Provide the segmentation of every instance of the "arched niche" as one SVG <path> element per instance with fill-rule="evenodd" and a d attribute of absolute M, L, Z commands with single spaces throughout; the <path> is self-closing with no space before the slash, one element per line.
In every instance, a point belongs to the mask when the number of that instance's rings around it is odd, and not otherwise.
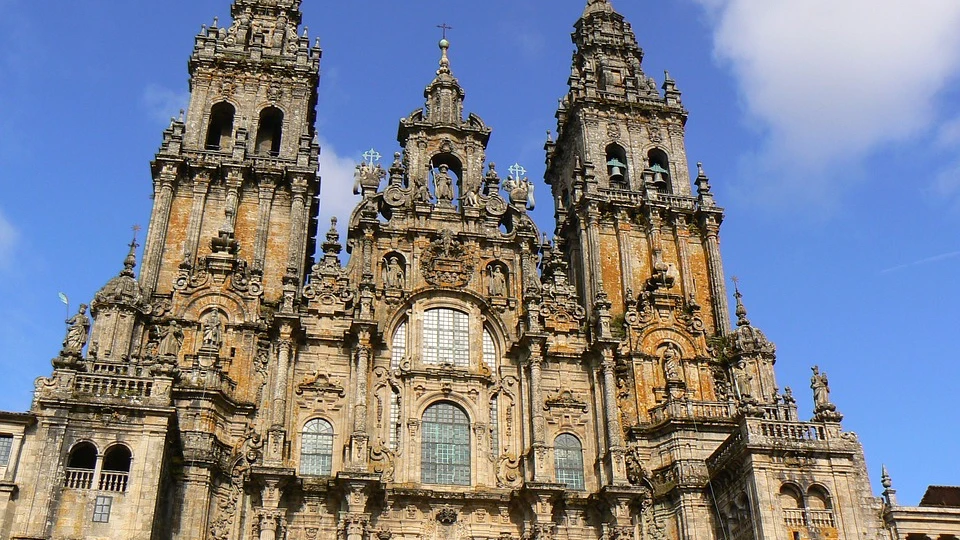
<path fill-rule="evenodd" d="M 280 155 L 283 131 L 284 113 L 277 107 L 270 106 L 263 109 L 259 116 L 255 150 L 255 154 L 276 157 Z"/>

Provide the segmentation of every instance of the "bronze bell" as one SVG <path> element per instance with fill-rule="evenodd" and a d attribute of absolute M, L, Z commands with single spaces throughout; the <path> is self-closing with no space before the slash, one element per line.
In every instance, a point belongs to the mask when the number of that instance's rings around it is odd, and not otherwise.
<path fill-rule="evenodd" d="M 610 175 L 611 182 L 625 182 L 623 171 L 625 169 L 626 165 L 614 157 L 615 158 L 610 159 L 607 164 Z"/>

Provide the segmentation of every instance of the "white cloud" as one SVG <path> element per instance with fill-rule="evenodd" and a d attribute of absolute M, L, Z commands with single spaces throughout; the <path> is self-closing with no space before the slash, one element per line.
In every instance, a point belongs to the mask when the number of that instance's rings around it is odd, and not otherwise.
<path fill-rule="evenodd" d="M 320 192 L 319 233 L 322 237 L 329 229 L 329 225 L 331 217 L 337 217 L 339 221 L 338 229 L 341 234 L 341 239 L 345 241 L 345 232 L 347 223 L 353 210 L 359 201 L 359 196 L 353 195 L 354 172 L 357 163 L 353 159 L 339 156 L 333 146 L 321 140 L 320 168 L 321 182 Z"/>
<path fill-rule="evenodd" d="M 0 268 L 7 268 L 12 262 L 13 254 L 19 235 L 15 227 L 9 222 L 0 210 Z"/>
<path fill-rule="evenodd" d="M 164 125 L 168 124 L 171 118 L 179 115 L 179 111 L 187 108 L 190 98 L 190 93 L 186 91 L 177 92 L 156 84 L 150 84 L 144 91 L 142 97 L 142 104 L 150 118 Z"/>
<path fill-rule="evenodd" d="M 960 69 L 960 3 L 955 0 L 698 0 L 714 19 L 715 54 L 733 70 L 749 115 L 765 129 L 768 143 L 752 159 L 760 167 L 756 179 L 781 196 L 824 198 L 829 188 L 850 177 L 835 173 L 839 167 L 855 167 L 871 152 L 888 143 L 909 140 L 933 126 L 937 111 L 936 96 Z"/>

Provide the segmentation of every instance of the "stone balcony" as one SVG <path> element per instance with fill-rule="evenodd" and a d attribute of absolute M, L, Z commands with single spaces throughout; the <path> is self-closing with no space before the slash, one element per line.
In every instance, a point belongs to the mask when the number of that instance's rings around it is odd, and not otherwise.
<path fill-rule="evenodd" d="M 64 401 L 80 401 L 122 406 L 144 406 L 164 407 L 170 405 L 173 380 L 168 377 L 152 377 L 142 373 L 139 367 L 119 364 L 113 365 L 97 363 L 87 366 L 87 371 L 78 371 L 70 369 L 57 369 L 51 377 L 37 380 L 34 399 L 39 402 L 49 401 L 54 404 Z"/>
<path fill-rule="evenodd" d="M 799 452 L 810 451 L 851 455 L 857 452 L 858 443 L 854 434 L 842 431 L 840 423 L 806 422 L 789 421 L 766 418 L 743 417 L 740 421 L 738 428 L 707 460 L 708 467 L 714 471 L 719 470 L 729 461 L 746 449 L 757 451 L 775 451 L 791 450 Z"/>

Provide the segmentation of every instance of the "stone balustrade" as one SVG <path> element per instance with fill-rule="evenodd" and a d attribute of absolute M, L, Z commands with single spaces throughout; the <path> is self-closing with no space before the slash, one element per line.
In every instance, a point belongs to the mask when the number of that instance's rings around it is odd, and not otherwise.
<path fill-rule="evenodd" d="M 104 491 L 120 493 L 126 492 L 129 478 L 129 474 L 125 472 L 109 471 L 102 471 L 100 476 L 99 485 L 99 490 Z"/>
<path fill-rule="evenodd" d="M 65 488 L 76 489 L 91 489 L 95 473 L 94 469 L 81 469 L 67 468 L 64 484 Z"/>

